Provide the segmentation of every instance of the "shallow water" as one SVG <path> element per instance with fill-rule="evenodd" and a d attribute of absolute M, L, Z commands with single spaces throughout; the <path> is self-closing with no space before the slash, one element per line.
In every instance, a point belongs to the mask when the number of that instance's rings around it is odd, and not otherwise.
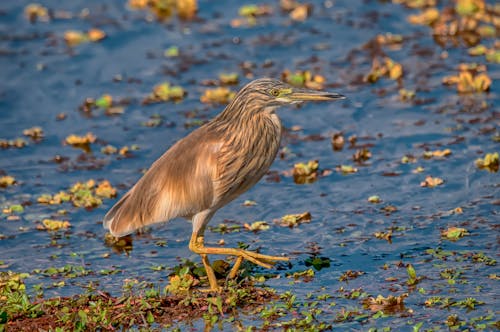
<path fill-rule="evenodd" d="M 45 7 L 72 12 L 76 17 L 32 24 L 22 16 L 27 1 L 1 3 L 0 40 L 0 139 L 21 138 L 23 129 L 42 126 L 46 137 L 23 148 L 0 150 L 0 170 L 17 178 L 17 185 L 0 190 L 0 207 L 29 202 L 18 221 L 8 220 L 5 212 L 0 221 L 2 270 L 24 272 L 67 265 L 86 266 L 91 275 L 66 280 L 66 286 L 47 289 L 46 296 L 78 294 L 91 280 L 110 293 L 120 294 L 124 279 L 136 279 L 167 284 L 168 268 L 178 265 L 180 258 L 200 259 L 186 248 L 192 227 L 184 220 L 174 220 L 133 239 L 133 250 L 127 255 L 115 253 L 106 245 L 100 220 L 116 200 L 106 200 L 94 210 L 37 204 L 37 198 L 44 193 L 53 194 L 85 179 L 108 179 L 121 196 L 168 147 L 194 129 L 186 126 L 188 112 L 196 112 L 196 119 L 205 120 L 220 112 L 224 106 L 202 104 L 199 99 L 206 87 L 202 81 L 217 78 L 219 73 L 236 72 L 240 74 L 240 87 L 255 77 L 280 77 L 283 70 L 308 70 L 326 77 L 325 89 L 340 92 L 349 98 L 332 104 L 314 103 L 283 108 L 278 112 L 285 127 L 300 126 L 302 130 L 284 137 L 283 144 L 294 153 L 275 161 L 270 170 L 282 173 L 297 163 L 317 159 L 321 168 L 334 171 L 311 184 L 297 185 L 290 176 L 280 175 L 279 183 L 266 178 L 215 215 L 210 225 L 215 226 L 229 219 L 240 225 L 260 220 L 268 221 L 271 229 L 257 233 L 243 231 L 223 235 L 207 230 L 207 242 L 213 245 L 223 238 L 228 248 L 242 241 L 263 252 L 291 256 L 291 265 L 275 271 L 281 278 L 267 280 L 265 284 L 282 292 L 292 290 L 303 302 L 309 292 L 334 294 L 336 305 L 326 309 L 318 320 L 332 322 L 341 308 L 362 307 L 359 301 L 338 297 L 340 286 L 347 290 L 360 288 L 371 296 L 408 293 L 406 265 L 411 263 L 419 276 L 426 276 L 417 286 L 427 292 L 412 291 L 404 303 L 413 315 L 393 315 L 385 319 L 336 323 L 338 328 L 366 331 L 367 326 L 405 328 L 423 320 L 423 328 L 431 328 L 455 312 L 465 319 L 489 314 L 498 309 L 498 267 L 473 262 L 469 256 L 481 252 L 495 260 L 498 256 L 499 174 L 478 169 L 473 162 L 487 153 L 498 151 L 498 94 L 499 65 L 488 63 L 488 75 L 494 80 L 489 93 L 459 96 L 453 87 L 441 85 L 442 78 L 456 73 L 459 62 L 486 61 L 468 56 L 464 46 L 442 48 L 434 42 L 429 27 L 410 25 L 405 18 L 414 11 L 395 4 L 357 1 L 315 2 L 312 15 L 303 23 L 292 22 L 273 2 L 274 14 L 257 19 L 257 26 L 230 27 L 230 21 L 238 15 L 239 3 L 199 1 L 199 21 L 186 23 L 175 19 L 163 23 L 146 20 L 147 12 L 129 10 L 121 1 L 72 1 L 68 3 L 44 1 Z M 370 51 L 363 46 L 378 34 L 399 33 L 405 37 L 400 50 L 383 50 L 404 68 L 403 88 L 417 91 L 418 102 L 400 102 L 397 83 L 384 77 L 373 85 L 359 80 L 371 70 Z M 105 93 L 128 101 L 123 115 L 107 116 L 99 109 L 88 116 L 77 110 L 87 97 L 97 98 Z M 358 145 L 369 144 L 372 156 L 364 166 L 355 165 L 351 157 L 355 148 L 333 152 L 329 137 L 335 132 L 358 136 Z M 304 270 L 311 242 L 320 247 L 320 256 L 331 259 L 331 266 L 317 271 L 312 281 L 293 283 L 284 273 Z M 155 85 L 166 80 L 187 90 L 187 97 L 179 103 L 140 104 Z M 104 30 L 108 37 L 99 43 L 85 43 L 69 49 L 62 39 L 65 29 L 87 30 L 93 26 Z M 468 312 L 458 307 L 439 310 L 422 305 L 432 295 L 461 299 L 474 297 L 485 303 Z M 90 153 L 61 144 L 68 135 L 93 132 L 98 138 Z M 72 228 L 56 236 L 36 229 L 37 222 L 50 217 L 70 220 Z M 313 220 L 291 229 L 272 222 L 284 215 L 309 211 Z M 108 143 L 118 147 L 135 144 L 140 148 L 127 159 L 103 154 L 99 149 Z M 454 242 L 441 238 L 440 231 L 453 226 L 465 228 L 471 234 Z M 461 280 L 450 286 L 439 274 L 446 267 L 462 271 Z M 444 184 L 433 189 L 419 186 L 427 174 L 444 179 Z M 452 259 L 440 260 L 428 254 L 428 248 L 456 251 Z M 26 283 L 51 285 L 56 280 L 34 272 Z M 450 157 L 423 159 L 424 150 L 452 150 Z M 366 273 L 347 283 L 338 280 L 347 269 Z M 163 125 L 151 128 L 141 125 L 154 114 L 162 115 Z M 345 175 L 334 170 L 343 163 L 357 166 L 358 173 Z M 372 236 L 376 232 L 387 231 L 393 227 L 392 243 Z M 162 55 L 169 46 L 178 46 L 181 56 L 169 58 Z M 244 325 L 260 325 L 259 317 L 243 316 Z M 404 154 L 418 157 L 415 163 L 401 164 Z M 373 195 L 381 196 L 381 204 L 371 204 L 366 200 Z M 99 275 L 104 268 L 120 270 L 116 275 Z M 380 209 L 391 204 L 398 210 L 389 214 Z M 303 139 L 308 135 L 320 135 L 325 139 L 316 141 Z M 82 19 L 77 15 L 87 7 L 91 14 Z M 244 200 L 256 200 L 257 206 L 242 206 Z M 56 154 L 68 159 L 62 163 L 53 162 Z M 166 265 L 167 270 L 153 271 L 151 266 Z M 57 216 L 60 208 L 68 209 L 68 216 Z M 64 121 L 55 120 L 59 112 L 68 115 Z M 424 173 L 411 173 L 418 165 L 425 168 Z M 462 215 L 448 212 L 458 207 L 463 209 Z M 193 322 L 195 329 L 203 327 L 203 320 Z M 158 241 L 166 241 L 166 247 L 157 246 Z"/>

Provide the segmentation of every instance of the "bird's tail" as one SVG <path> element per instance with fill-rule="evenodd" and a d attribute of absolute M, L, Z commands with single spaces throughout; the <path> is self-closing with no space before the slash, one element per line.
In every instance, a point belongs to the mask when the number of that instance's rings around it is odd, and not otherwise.
<path fill-rule="evenodd" d="M 133 232 L 137 227 L 134 227 L 131 216 L 126 213 L 127 210 L 126 206 L 130 196 L 131 191 L 129 191 L 108 211 L 103 220 L 103 228 L 108 229 L 113 236 L 120 237 L 127 235 Z"/>

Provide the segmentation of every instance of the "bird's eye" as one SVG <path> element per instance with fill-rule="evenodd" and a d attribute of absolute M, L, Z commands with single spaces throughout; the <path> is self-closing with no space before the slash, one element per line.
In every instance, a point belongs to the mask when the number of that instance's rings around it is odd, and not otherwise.
<path fill-rule="evenodd" d="M 280 95 L 280 91 L 277 89 L 272 89 L 268 92 L 273 96 L 276 97 Z"/>

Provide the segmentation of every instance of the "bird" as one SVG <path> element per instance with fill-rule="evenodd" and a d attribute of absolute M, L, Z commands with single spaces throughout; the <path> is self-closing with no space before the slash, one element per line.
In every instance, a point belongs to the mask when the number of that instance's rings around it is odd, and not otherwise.
<path fill-rule="evenodd" d="M 228 274 L 227 278 L 235 278 L 242 262 L 246 260 L 265 268 L 270 268 L 278 261 L 289 261 L 288 257 L 267 255 L 239 248 L 206 247 L 204 241 L 204 233 L 209 222 L 216 212 L 256 184 L 269 169 L 279 150 L 282 133 L 282 124 L 275 111 L 280 106 L 309 101 L 326 101 L 344 99 L 342 94 L 296 87 L 278 80 L 269 78 L 262 78 L 251 81 L 240 90 L 222 112 L 175 143 L 158 159 L 152 165 L 127 193 L 107 212 L 103 220 L 103 225 L 114 237 L 122 237 L 148 225 L 165 222 L 178 217 L 185 218 L 192 222 L 192 233 L 189 243 L 189 250 L 200 255 L 211 290 L 216 291 L 221 289 L 207 255 L 221 255 L 236 256 L 235 262 Z"/>

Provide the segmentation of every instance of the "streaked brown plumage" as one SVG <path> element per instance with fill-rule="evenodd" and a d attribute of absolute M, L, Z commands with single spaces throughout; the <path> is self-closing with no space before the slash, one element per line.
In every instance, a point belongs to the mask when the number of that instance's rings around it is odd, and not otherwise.
<path fill-rule="evenodd" d="M 258 79 L 246 85 L 220 114 L 176 143 L 156 161 L 144 175 L 110 210 L 105 216 L 103 224 L 115 236 L 123 236 L 145 226 L 179 217 L 191 219 L 193 224 L 193 232 L 189 246 L 191 250 L 201 255 L 212 290 L 219 288 L 214 273 L 207 258 L 207 254 L 237 255 L 237 260 L 228 277 L 235 277 L 243 258 L 265 267 L 269 267 L 277 260 L 288 260 L 287 258 L 263 255 L 241 249 L 204 247 L 204 229 L 215 212 L 253 186 L 267 172 L 279 149 L 281 137 L 281 123 L 274 111 L 278 106 L 309 100 L 331 100 L 345 98 L 338 94 L 296 88 L 277 80 L 269 79 Z"/>

